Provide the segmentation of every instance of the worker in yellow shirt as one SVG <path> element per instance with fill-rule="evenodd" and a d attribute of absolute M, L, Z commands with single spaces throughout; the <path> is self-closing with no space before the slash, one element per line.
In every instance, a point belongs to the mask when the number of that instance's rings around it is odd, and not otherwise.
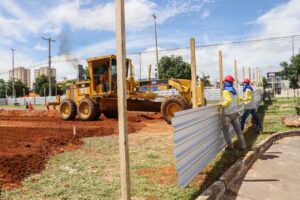
<path fill-rule="evenodd" d="M 245 141 L 241 127 L 239 117 L 239 109 L 238 109 L 240 98 L 235 89 L 233 85 L 234 79 L 231 75 L 227 75 L 224 80 L 223 100 L 220 105 L 223 109 L 222 120 L 222 128 L 224 137 L 227 144 L 227 145 L 226 149 L 229 150 L 233 148 L 233 147 L 229 132 L 229 128 L 230 124 L 232 124 L 240 143 L 242 149 L 246 149 L 246 145 Z"/>
<path fill-rule="evenodd" d="M 254 121 L 256 125 L 257 131 L 257 133 L 261 133 L 262 131 L 262 126 L 256 112 L 256 108 L 254 100 L 254 94 L 252 86 L 250 85 L 250 81 L 249 79 L 245 79 L 244 82 L 243 90 L 244 94 L 244 98 L 241 99 L 244 101 L 244 112 L 241 119 L 241 129 L 244 130 L 244 127 L 246 120 L 249 116 L 251 114 Z"/>

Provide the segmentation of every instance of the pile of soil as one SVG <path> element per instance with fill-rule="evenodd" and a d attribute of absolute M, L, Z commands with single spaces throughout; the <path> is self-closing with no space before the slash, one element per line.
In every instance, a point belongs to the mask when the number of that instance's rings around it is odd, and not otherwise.
<path fill-rule="evenodd" d="M 24 110 L 16 110 L 0 109 L 0 116 L 17 117 L 59 117 L 60 115 L 58 111 L 56 110 L 51 110 L 39 109 L 30 111 Z"/>
<path fill-rule="evenodd" d="M 19 186 L 22 179 L 33 173 L 37 173 L 44 169 L 47 159 L 54 154 L 78 148 L 82 144 L 81 137 L 104 136 L 118 134 L 118 123 L 116 119 L 107 119 L 88 122 L 78 121 L 65 121 L 61 120 L 57 111 L 53 110 L 49 112 L 45 110 L 25 111 L 27 110 L 0 110 L 0 187 L 6 189 Z M 151 114 L 146 114 L 147 118 L 141 113 L 129 113 L 128 118 L 129 123 L 128 126 L 129 133 L 133 133 L 143 128 L 148 121 L 159 120 L 151 117 Z M 76 135 L 74 135 L 73 128 L 76 127 Z"/>

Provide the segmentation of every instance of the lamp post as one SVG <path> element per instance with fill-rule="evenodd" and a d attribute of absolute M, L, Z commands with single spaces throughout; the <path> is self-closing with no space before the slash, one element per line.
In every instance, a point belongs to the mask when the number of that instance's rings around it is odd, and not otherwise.
<path fill-rule="evenodd" d="M 156 52 L 156 59 L 157 69 L 156 67 L 157 71 L 157 75 L 156 73 L 157 77 L 155 78 L 159 79 L 159 75 L 158 64 L 159 63 L 158 58 L 158 49 L 157 34 L 157 25 L 156 21 L 157 17 L 154 13 L 153 15 L 155 28 L 155 38 Z"/>

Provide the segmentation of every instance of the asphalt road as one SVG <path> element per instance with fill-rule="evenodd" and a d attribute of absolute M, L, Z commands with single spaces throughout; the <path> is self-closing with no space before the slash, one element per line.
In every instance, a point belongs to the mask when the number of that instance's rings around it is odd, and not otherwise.
<path fill-rule="evenodd" d="M 247 200 L 300 200 L 300 137 L 288 137 L 279 141 L 274 144 L 260 157 L 249 171 L 244 179 L 240 188 L 238 196 L 230 199 Z"/>

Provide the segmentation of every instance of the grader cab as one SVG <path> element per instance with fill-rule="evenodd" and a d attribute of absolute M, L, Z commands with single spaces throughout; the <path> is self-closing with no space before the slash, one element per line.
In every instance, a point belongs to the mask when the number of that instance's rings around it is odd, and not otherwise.
<path fill-rule="evenodd" d="M 117 99 L 117 70 L 116 55 L 107 56 L 87 59 L 89 75 L 89 80 L 76 82 L 76 83 L 67 85 L 66 97 L 67 98 L 60 103 L 60 111 L 62 119 L 67 120 L 74 120 L 78 114 L 80 120 L 88 121 L 98 119 L 102 112 L 107 117 L 116 117 L 118 112 Z M 134 80 L 131 59 L 126 60 L 127 68 L 126 72 L 127 110 L 132 111 L 159 112 L 169 124 L 175 112 L 187 109 L 191 107 L 191 81 L 182 79 L 174 80 L 166 80 L 166 83 L 169 88 L 175 88 L 179 93 L 178 95 L 168 96 L 164 96 L 158 95 L 150 91 L 142 92 L 139 89 L 139 82 Z M 197 89 L 198 104 L 199 106 L 204 105 L 203 84 L 200 84 Z"/>

